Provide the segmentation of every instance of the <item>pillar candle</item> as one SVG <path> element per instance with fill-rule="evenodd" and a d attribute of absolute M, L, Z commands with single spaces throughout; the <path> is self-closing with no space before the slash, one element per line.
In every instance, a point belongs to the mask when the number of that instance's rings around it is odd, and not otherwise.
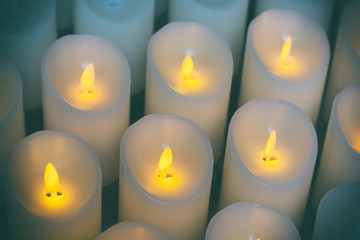
<path fill-rule="evenodd" d="M 98 235 L 101 229 L 101 168 L 95 152 L 81 139 L 69 134 L 45 130 L 33 134 L 23 139 L 16 144 L 9 155 L 7 181 L 7 205 L 10 235 L 11 239 L 91 239 Z"/>
<path fill-rule="evenodd" d="M 130 82 L 130 71 L 126 59 L 120 50 L 110 42 L 100 37 L 85 35 L 69 35 L 59 39 L 51 45 L 45 53 L 42 61 L 42 65 L 44 116 L 44 127 L 47 129 L 71 133 L 82 138 L 90 144 L 99 157 L 103 175 L 103 185 L 106 186 L 116 181 L 118 177 L 119 147 L 122 135 L 129 124 Z"/>
<path fill-rule="evenodd" d="M 211 220 L 207 228 L 205 240 L 239 239 L 255 239 L 278 240 L 299 240 L 301 239 L 298 231 L 296 227 L 289 217 L 277 209 L 269 206 L 247 202 L 237 202 L 219 211 Z"/>
<path fill-rule="evenodd" d="M 234 62 L 234 72 L 237 72 L 240 66 L 240 57 L 241 59 L 246 26 L 248 6 L 248 0 L 236 0 L 218 1 L 196 0 L 169 0 L 169 21 L 172 22 L 176 21 L 193 22 L 198 22 L 207 25 L 213 29 L 227 41 L 231 49 Z"/>
<path fill-rule="evenodd" d="M 119 47 L 128 60 L 131 72 L 131 91 L 132 95 L 140 92 L 144 90 L 145 83 L 146 63 L 146 50 L 148 42 L 153 32 L 154 20 L 154 0 L 110 0 L 106 1 L 88 0 L 76 0 L 74 4 L 74 32 L 77 34 L 89 34 L 101 36 L 111 41 Z"/>
<path fill-rule="evenodd" d="M 20 0 L 16 1 L 0 1 L 0 52 L 10 58 L 18 68 L 22 78 L 24 92 L 24 107 L 25 111 L 30 111 L 42 108 L 41 97 L 41 73 L 40 69 L 41 57 L 44 51 L 56 38 L 55 7 L 55 0 L 39 0 L 33 1 Z"/>
<path fill-rule="evenodd" d="M 232 118 L 229 126 L 225 157 L 220 199 L 220 207 L 223 208 L 237 201 L 247 201 L 271 206 L 277 208 L 291 218 L 297 227 L 300 228 L 308 196 L 317 154 L 317 137 L 313 124 L 306 114 L 293 104 L 281 100 L 255 99 L 247 103 L 237 110 Z"/>
<path fill-rule="evenodd" d="M 339 93 L 336 97 L 333 104 L 324 144 L 317 174 L 315 181 L 312 206 L 316 209 L 322 196 L 331 189 L 337 186 L 350 181 L 356 182 L 360 182 L 360 110 L 359 106 L 360 98 L 360 82 L 349 86 Z"/>
<path fill-rule="evenodd" d="M 196 123 L 207 135 L 212 145 L 215 157 L 215 161 L 220 158 L 224 140 L 233 68 L 232 58 L 230 49 L 227 43 L 216 33 L 207 26 L 197 23 L 187 23 L 175 22 L 168 24 L 158 31 L 150 40 L 148 48 L 147 65 L 147 74 L 145 98 L 145 114 L 156 113 L 170 114 L 184 117 L 189 119 Z"/>
<path fill-rule="evenodd" d="M 141 222 L 154 225 L 161 228 L 170 234 L 176 239 L 200 239 L 204 237 L 208 208 L 213 165 L 213 157 L 210 143 L 205 134 L 193 122 L 181 117 L 157 114 L 150 114 L 137 121 L 127 129 L 121 141 L 120 154 L 119 205 L 119 221 L 130 221 Z"/>
<path fill-rule="evenodd" d="M 274 98 L 292 102 L 308 114 L 312 121 L 316 123 L 321 102 L 330 56 L 330 52 L 328 40 L 325 32 L 321 26 L 304 15 L 298 12 L 273 9 L 264 12 L 252 21 L 248 29 L 244 63 L 240 94 L 240 106 L 253 98 Z"/>

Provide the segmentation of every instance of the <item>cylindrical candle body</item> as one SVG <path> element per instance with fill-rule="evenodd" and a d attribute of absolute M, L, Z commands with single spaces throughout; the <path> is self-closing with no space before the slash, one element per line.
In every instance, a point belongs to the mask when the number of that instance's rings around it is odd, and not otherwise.
<path fill-rule="evenodd" d="M 360 82 L 349 86 L 338 94 L 335 99 L 333 105 L 324 144 L 313 191 L 313 207 L 316 209 L 322 196 L 331 189 L 337 186 L 350 181 L 356 182 L 360 182 L 360 109 L 359 105 L 360 101 Z"/>
<path fill-rule="evenodd" d="M 118 178 L 119 148 L 122 135 L 129 124 L 130 86 L 130 71 L 126 59 L 119 49 L 109 41 L 95 36 L 79 35 L 69 35 L 58 40 L 51 45 L 44 55 L 42 64 L 44 116 L 44 123 L 45 129 L 71 133 L 82 138 L 89 143 L 98 155 L 102 169 L 104 186 L 111 184 Z M 84 96 L 78 92 L 78 87 L 84 69 L 89 63 L 93 63 L 95 70 L 95 84 L 96 90 L 92 96 Z"/>
<path fill-rule="evenodd" d="M 232 52 L 234 64 L 234 72 L 237 72 L 240 66 L 240 59 L 242 56 L 243 43 L 246 30 L 246 26 L 248 6 L 248 0 L 236 0 L 218 1 L 196 0 L 170 0 L 169 5 L 169 22 L 179 21 L 190 22 L 198 22 L 206 25 L 212 28 L 228 42 Z"/>
<path fill-rule="evenodd" d="M 41 57 L 44 51 L 56 38 L 55 7 L 55 0 L 39 0 L 35 1 L 20 0 L 16 1 L 0 1 L 0 52 L 10 58 L 18 68 L 22 78 L 24 92 L 24 107 L 25 111 L 30 111 L 38 109 L 42 107 L 41 100 L 41 73 L 40 69 Z"/>
<path fill-rule="evenodd" d="M 102 233 L 98 236 L 97 236 L 95 240 L 117 240 L 121 238 L 121 240 L 171 240 L 173 239 L 168 233 L 161 229 L 157 227 L 150 225 L 141 223 L 129 222 L 121 222 L 111 227 Z"/>
<path fill-rule="evenodd" d="M 278 240 L 299 240 L 301 239 L 298 231 L 296 227 L 289 217 L 285 215 L 280 211 L 274 208 L 265 205 L 255 204 L 247 202 L 239 202 L 231 205 L 218 212 L 211 220 L 207 228 L 205 240 L 221 240 L 225 239 L 229 240 L 242 239 L 255 239 Z"/>
<path fill-rule="evenodd" d="M 312 240 L 327 240 L 348 239 L 353 240 L 360 239 L 360 183 L 349 182 L 339 186 L 331 190 L 325 194 L 321 201 L 317 212 Z"/>
<path fill-rule="evenodd" d="M 301 224 L 307 200 L 317 153 L 317 139 L 314 127 L 307 115 L 293 104 L 279 100 L 257 99 L 251 101 L 239 108 L 232 118 L 229 126 L 225 157 L 220 199 L 221 208 L 238 201 L 247 201 L 271 206 L 280 210 L 292 219 L 299 229 Z M 276 150 L 282 157 L 273 165 L 267 163 L 261 158 L 261 153 L 266 147 L 269 134 L 272 130 L 276 130 Z"/>
<path fill-rule="evenodd" d="M 261 14 L 251 22 L 248 31 L 240 95 L 240 106 L 250 100 L 257 98 L 270 98 L 284 100 L 293 103 L 299 107 L 316 123 L 321 102 L 330 56 L 330 50 L 328 40 L 326 34 L 320 25 L 309 19 L 303 14 L 295 12 L 275 9 L 271 9 Z M 279 60 L 286 37 L 291 37 L 292 40 L 290 53 L 285 61 L 290 60 L 290 63 L 283 63 Z"/>
<path fill-rule="evenodd" d="M 192 122 L 184 118 L 164 115 L 151 114 L 144 117 L 129 127 L 122 139 L 120 153 L 119 207 L 119 221 L 135 221 L 155 225 L 165 230 L 176 239 L 200 239 L 204 237 L 209 200 L 213 161 L 211 146 L 205 134 Z M 165 147 L 169 147 L 172 151 L 173 158 L 172 165 L 176 172 L 175 177 L 172 182 L 163 182 L 156 174 L 160 158 Z"/>
<path fill-rule="evenodd" d="M 116 0 L 108 1 L 86 0 L 76 0 L 74 7 L 74 32 L 78 34 L 89 34 L 101 36 L 111 41 L 118 46 L 127 58 L 131 72 L 131 94 L 139 93 L 144 90 L 146 70 L 146 51 L 148 42 L 153 32 L 154 20 L 154 0 Z"/>
<path fill-rule="evenodd" d="M 153 113 L 159 113 L 170 114 L 184 117 L 189 119 L 196 123 L 207 135 L 212 145 L 215 157 L 215 161 L 220 158 L 221 151 L 223 147 L 231 84 L 233 68 L 233 64 L 230 49 L 227 43 L 216 33 L 207 26 L 195 23 L 187 23 L 175 22 L 167 25 L 158 31 L 150 40 L 148 48 L 147 72 L 145 102 L 145 110 L 146 114 Z M 188 83 L 182 76 L 182 68 L 183 62 L 186 56 L 190 56 L 193 60 L 194 71 L 198 74 L 196 83 Z"/>
<path fill-rule="evenodd" d="M 322 114 L 323 119 L 328 122 L 333 102 L 335 97 L 338 93 L 349 85 L 360 81 L 360 29 L 359 27 L 360 17 L 359 13 L 360 9 L 360 1 L 358 0 L 357 1 L 353 1 L 346 6 L 342 15 L 337 37 L 333 58 L 329 74 L 328 84 L 325 93 L 325 97 L 323 105 Z"/>
<path fill-rule="evenodd" d="M 67 134 L 50 131 L 43 131 L 32 134 L 15 145 L 9 156 L 7 183 L 7 205 L 10 235 L 11 239 L 91 239 L 98 235 L 101 229 L 101 168 L 95 152 L 80 138 Z M 61 199 L 49 199 L 44 194 L 44 173 L 48 163 L 52 163 L 58 173 L 58 181 L 63 186 Z"/>

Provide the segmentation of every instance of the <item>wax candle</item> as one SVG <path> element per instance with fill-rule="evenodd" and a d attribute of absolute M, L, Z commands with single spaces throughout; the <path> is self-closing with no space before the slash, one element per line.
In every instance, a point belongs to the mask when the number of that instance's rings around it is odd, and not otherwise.
<path fill-rule="evenodd" d="M 359 13 L 360 9 L 360 1 L 353 1 L 345 7 L 341 18 L 333 57 L 333 61 L 329 73 L 329 78 L 324 100 L 322 112 L 323 119 L 327 122 L 329 118 L 333 101 L 336 95 L 342 90 L 352 83 L 360 82 L 359 78 L 360 72 L 360 29 L 358 25 L 360 21 L 360 17 Z"/>
<path fill-rule="evenodd" d="M 247 202 L 237 202 L 223 209 L 214 216 L 209 223 L 206 232 L 206 240 L 238 239 L 246 239 L 287 240 L 299 240 L 301 239 L 298 231 L 296 227 L 289 217 L 288 217 L 280 211 L 272 207 L 264 205 Z"/>
<path fill-rule="evenodd" d="M 128 60 L 131 72 L 131 91 L 132 95 L 140 92 L 144 90 L 145 82 L 146 58 L 146 50 L 148 42 L 153 32 L 154 20 L 154 0 L 111 0 L 107 1 L 85 0 L 76 0 L 74 4 L 74 32 L 78 34 L 89 34 L 101 36 L 111 41 L 119 47 Z"/>
<path fill-rule="evenodd" d="M 7 182 L 7 206 L 10 235 L 11 239 L 91 239 L 98 235 L 101 229 L 101 168 L 95 152 L 81 139 L 69 134 L 45 130 L 33 134 L 23 139 L 16 144 L 9 155 Z"/>
<path fill-rule="evenodd" d="M 237 72 L 240 66 L 240 59 L 242 56 L 243 43 L 247 18 L 248 0 L 236 0 L 218 1 L 196 0 L 169 0 L 169 21 L 172 22 L 176 21 L 193 22 L 198 22 L 209 26 L 225 39 L 231 48 L 234 64 L 234 72 Z"/>
<path fill-rule="evenodd" d="M 339 186 L 331 190 L 325 194 L 321 201 L 317 212 L 312 240 L 322 240 L 349 239 L 354 240 L 360 238 L 360 208 L 359 204 L 360 200 L 360 183 L 349 182 Z"/>
<path fill-rule="evenodd" d="M 103 185 L 106 186 L 114 182 L 118 177 L 119 147 L 122 135 L 129 124 L 130 78 L 130 71 L 126 59 L 120 50 L 110 42 L 99 37 L 84 35 L 70 35 L 61 38 L 52 44 L 44 54 L 42 65 L 42 73 L 44 112 L 44 127 L 47 129 L 71 133 L 82 138 L 90 144 L 99 157 L 103 175 Z"/>
<path fill-rule="evenodd" d="M 330 52 L 329 45 L 326 34 L 321 26 L 304 15 L 297 12 L 273 9 L 264 12 L 251 22 L 248 30 L 239 104 L 241 105 L 252 99 L 259 98 L 270 98 L 279 99 L 291 102 L 301 108 L 304 112 L 308 114 L 312 121 L 316 124 L 329 62 Z"/>
<path fill-rule="evenodd" d="M 360 82 L 347 87 L 337 95 L 334 101 L 329 122 L 321 157 L 313 191 L 313 207 L 316 209 L 322 196 L 328 191 L 333 188 L 344 183 L 352 181 L 356 182 L 360 182 L 360 110 L 359 106 L 360 98 Z"/>
<path fill-rule="evenodd" d="M 237 110 L 231 120 L 228 132 L 220 199 L 220 207 L 223 208 L 237 201 L 247 201 L 271 206 L 280 210 L 292 219 L 296 226 L 300 228 L 307 200 L 317 153 L 317 139 L 315 130 L 311 121 L 305 113 L 293 104 L 280 100 L 256 99 L 247 103 Z"/>
<path fill-rule="evenodd" d="M 130 222 L 121 222 L 111 227 L 99 235 L 97 236 L 95 240 L 116 240 L 121 238 L 123 240 L 171 240 L 173 239 L 168 233 L 161 229 L 152 225 L 140 223 Z"/>
<path fill-rule="evenodd" d="M 220 158 L 223 146 L 233 68 L 233 64 L 230 49 L 228 45 L 219 35 L 209 28 L 204 25 L 196 23 L 186 23 L 177 22 L 170 23 L 158 31 L 150 40 L 148 48 L 147 74 L 145 98 L 145 114 L 156 113 L 170 114 L 184 117 L 189 119 L 196 123 L 207 135 L 212 145 L 215 157 L 215 161 Z"/>
<path fill-rule="evenodd" d="M 150 114 L 137 121 L 127 129 L 121 141 L 120 154 L 119 205 L 119 221 L 130 221 L 141 222 L 157 226 L 165 230 L 176 239 L 202 239 L 205 231 L 213 166 L 213 157 L 210 143 L 205 134 L 193 122 L 181 117 L 157 114 Z"/>
<path fill-rule="evenodd" d="M 30 111 L 38 109 L 42 107 L 41 98 L 41 84 L 40 63 L 43 52 L 56 38 L 55 9 L 55 0 L 40 0 L 32 1 L 21 0 L 17 1 L 0 1 L 0 52 L 10 58 L 17 67 L 22 77 L 24 93 L 24 107 L 25 111 Z"/>

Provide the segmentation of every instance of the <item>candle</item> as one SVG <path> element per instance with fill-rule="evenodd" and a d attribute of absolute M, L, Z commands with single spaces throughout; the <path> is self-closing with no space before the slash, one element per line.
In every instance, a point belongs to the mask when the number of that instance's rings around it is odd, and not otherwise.
<path fill-rule="evenodd" d="M 237 201 L 247 201 L 271 206 L 280 210 L 292 219 L 296 226 L 300 228 L 307 200 L 317 153 L 317 138 L 313 124 L 306 114 L 293 104 L 281 100 L 257 99 L 247 103 L 236 111 L 230 122 L 228 133 L 220 198 L 220 207 L 223 208 Z"/>
<path fill-rule="evenodd" d="M 360 82 L 359 78 L 360 72 L 360 30 L 358 24 L 360 21 L 359 10 L 360 12 L 360 1 L 353 1 L 345 6 L 341 19 L 333 57 L 333 61 L 329 73 L 329 78 L 324 100 L 322 115 L 323 119 L 327 122 L 329 118 L 333 101 L 336 95 L 342 90 L 352 83 Z"/>
<path fill-rule="evenodd" d="M 265 12 L 260 15 L 251 22 L 248 30 L 239 104 L 241 105 L 252 99 L 259 98 L 269 98 L 285 100 L 295 104 L 308 114 L 312 121 L 316 124 L 323 91 L 329 62 L 330 52 L 329 45 L 326 34 L 320 25 L 309 19 L 303 14 L 291 11 L 273 9 Z"/>
<path fill-rule="evenodd" d="M 262 239 L 271 240 L 290 240 L 301 239 L 298 230 L 292 221 L 284 214 L 275 208 L 269 206 L 251 203 L 249 202 L 237 202 L 223 209 L 212 218 L 206 230 L 206 240 L 239 239 L 254 239 L 258 240 Z"/>
<path fill-rule="evenodd" d="M 181 117 L 156 114 L 152 114 L 144 117 L 136 122 L 127 129 L 121 141 L 120 158 L 119 203 L 119 221 L 135 221 L 155 225 L 165 230 L 176 239 L 202 239 L 205 231 L 213 166 L 213 157 L 210 143 L 205 134 L 193 122 Z"/>
<path fill-rule="evenodd" d="M 191 22 L 198 22 L 210 27 L 225 39 L 231 48 L 234 64 L 234 72 L 236 73 L 240 66 L 240 60 L 242 56 L 242 51 L 247 18 L 248 0 L 211 1 L 201 0 L 184 0 L 180 1 L 176 0 L 171 0 L 169 3 L 169 21 L 172 22 L 176 21 Z"/>
<path fill-rule="evenodd" d="M 313 235 L 313 240 L 354 239 L 360 239 L 360 208 L 359 204 L 360 200 L 360 183 L 348 182 L 333 189 L 326 193 L 322 199 L 318 208 L 315 223 Z"/>
<path fill-rule="evenodd" d="M 119 239 L 120 236 L 122 240 L 171 240 L 173 239 L 168 233 L 161 229 L 157 227 L 147 224 L 131 222 L 121 222 L 111 227 L 99 235 L 97 236 L 95 240 L 114 240 Z"/>
<path fill-rule="evenodd" d="M 131 74 L 131 94 L 133 95 L 144 90 L 145 82 L 146 56 L 146 50 L 148 42 L 153 32 L 154 20 L 154 0 L 119 0 L 99 1 L 77 0 L 74 3 L 74 32 L 77 34 L 88 34 L 101 36 L 111 41 L 121 49 L 129 63 Z"/>
<path fill-rule="evenodd" d="M 0 37 L 0 53 L 9 57 L 17 67 L 22 77 L 24 100 L 24 108 L 27 112 L 42 108 L 41 97 L 41 82 L 40 63 L 43 52 L 56 38 L 55 7 L 55 0 L 38 0 L 36 1 L 1 1 L 0 6 Z"/>
<path fill-rule="evenodd" d="M 145 114 L 158 113 L 170 114 L 185 117 L 196 123 L 206 134 L 211 142 L 216 160 L 220 158 L 224 140 L 229 99 L 233 68 L 231 53 L 228 44 L 211 29 L 203 25 L 196 23 L 185 23 L 175 22 L 167 25 L 157 32 L 150 40 L 148 48 L 147 76 L 145 98 Z"/>
<path fill-rule="evenodd" d="M 130 78 L 130 71 L 126 59 L 120 50 L 107 40 L 95 36 L 79 35 L 71 35 L 61 38 L 52 44 L 44 54 L 42 65 L 44 116 L 44 123 L 45 129 L 71 133 L 82 138 L 90 144 L 99 157 L 103 175 L 103 187 L 116 181 L 118 177 L 119 147 L 122 135 L 129 124 Z"/>
<path fill-rule="evenodd" d="M 316 209 L 322 196 L 331 189 L 337 186 L 350 181 L 359 182 L 360 180 L 360 110 L 359 106 L 360 98 L 360 82 L 347 87 L 336 96 L 333 104 L 330 118 L 317 174 L 313 191 L 313 199 L 312 203 L 314 208 Z"/>
<path fill-rule="evenodd" d="M 10 238 L 15 239 L 91 239 L 98 235 L 101 229 L 101 170 L 98 159 L 95 153 L 82 139 L 68 134 L 51 131 L 39 131 L 23 139 L 16 144 L 9 155 L 7 182 L 7 204 Z"/>

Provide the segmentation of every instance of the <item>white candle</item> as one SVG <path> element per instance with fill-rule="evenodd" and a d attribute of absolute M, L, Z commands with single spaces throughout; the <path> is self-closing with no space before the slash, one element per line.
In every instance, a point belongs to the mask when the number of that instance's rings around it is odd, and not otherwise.
<path fill-rule="evenodd" d="M 348 239 L 360 239 L 360 204 L 359 206 L 360 198 L 360 183 L 349 182 L 339 186 L 331 190 L 325 194 L 321 201 L 317 212 L 313 234 L 313 240 L 325 240 Z"/>
<path fill-rule="evenodd" d="M 210 143 L 205 134 L 192 122 L 184 118 L 166 115 L 152 114 L 144 117 L 129 127 L 124 134 L 121 144 L 120 155 L 119 206 L 119 221 L 135 221 L 155 225 L 165 230 L 176 239 L 199 239 L 203 238 L 205 230 L 209 199 L 213 165 L 213 157 Z M 168 160 L 170 164 L 163 168 L 164 160 Z"/>
<path fill-rule="evenodd" d="M 145 83 L 146 59 L 146 50 L 148 42 L 153 32 L 154 20 L 154 0 L 114 0 L 102 1 L 80 0 L 76 0 L 74 4 L 74 32 L 78 34 L 89 34 L 101 36 L 111 41 L 119 47 L 128 60 L 131 72 L 131 91 L 132 95 L 140 92 L 144 90 Z"/>
<path fill-rule="evenodd" d="M 238 109 L 232 118 L 229 126 L 225 157 L 220 199 L 220 208 L 225 207 L 237 201 L 247 201 L 271 206 L 280 210 L 292 219 L 297 227 L 300 228 L 308 196 L 317 154 L 317 138 L 314 126 L 306 114 L 293 104 L 279 100 L 257 99 L 249 102 Z M 265 154 L 266 149 L 270 149 L 269 154 Z M 270 134 L 274 130 L 277 134 Z M 267 142 L 272 142 L 272 146 Z"/>
<path fill-rule="evenodd" d="M 301 239 L 298 231 L 296 227 L 289 217 L 288 217 L 280 211 L 274 208 L 269 206 L 245 202 L 239 202 L 231 205 L 218 212 L 210 221 L 206 231 L 205 240 L 212 240 L 235 239 L 252 239 L 281 240 L 299 240 Z"/>
<path fill-rule="evenodd" d="M 173 239 L 168 233 L 161 229 L 152 225 L 140 223 L 130 222 L 121 222 L 111 227 L 99 235 L 97 236 L 95 240 L 116 240 L 120 238 L 123 240 L 171 240 Z"/>
<path fill-rule="evenodd" d="M 53 43 L 45 53 L 42 62 L 44 117 L 44 127 L 48 129 L 71 133 L 82 138 L 89 143 L 98 155 L 102 169 L 103 177 L 103 185 L 106 186 L 114 182 L 118 177 L 119 147 L 122 135 L 129 124 L 130 72 L 126 59 L 120 50 L 109 41 L 95 36 L 77 35 L 70 35 L 62 38 Z M 90 85 L 88 91 L 83 87 Z M 89 79 L 85 83 L 81 79 Z"/>
<path fill-rule="evenodd" d="M 211 1 L 205 0 L 169 0 L 169 21 L 172 22 L 176 21 L 193 22 L 199 22 L 212 28 L 228 42 L 232 52 L 234 63 L 234 73 L 238 71 L 242 54 L 243 43 L 246 29 L 247 14 L 248 8 L 248 0 Z"/>
<path fill-rule="evenodd" d="M 11 239 L 91 239 L 98 235 L 101 229 L 101 168 L 95 152 L 80 138 L 67 134 L 50 131 L 40 131 L 29 136 L 17 143 L 9 155 L 7 183 L 8 188 L 7 201 L 9 228 Z"/>
<path fill-rule="evenodd" d="M 344 183 L 352 181 L 356 182 L 360 182 L 360 110 L 359 106 L 360 100 L 360 82 L 349 86 L 338 94 L 335 99 L 333 104 L 330 118 L 317 174 L 313 191 L 313 207 L 316 209 L 322 196 L 328 191 L 333 188 Z"/>
<path fill-rule="evenodd" d="M 37 0 L 35 1 L 1 1 L 0 6 L 0 37 L 0 52 L 10 58 L 17 67 L 22 77 L 24 98 L 24 107 L 25 111 L 30 111 L 42 108 L 41 97 L 41 80 L 40 65 L 43 52 L 56 38 L 55 9 L 55 0 Z"/>
<path fill-rule="evenodd" d="M 301 108 L 304 112 L 308 114 L 312 121 L 316 123 L 323 92 L 329 61 L 330 55 L 329 43 L 326 34 L 320 25 L 309 19 L 303 14 L 291 11 L 273 9 L 265 12 L 260 15 L 251 22 L 248 30 L 239 104 L 241 105 L 252 99 L 259 98 L 268 98 L 279 99 L 291 102 Z M 289 45 L 284 43 L 292 41 Z"/>
<path fill-rule="evenodd" d="M 184 117 L 189 119 L 196 123 L 207 135 L 212 145 L 215 157 L 215 160 L 219 159 L 223 146 L 228 108 L 233 68 L 233 64 L 230 49 L 227 43 L 217 34 L 212 30 L 204 25 L 193 23 L 185 23 L 175 22 L 167 25 L 157 32 L 150 40 L 148 48 L 147 77 L 145 97 L 145 110 L 146 114 L 153 113 L 159 113 L 170 114 Z M 193 65 L 193 69 L 185 67 L 184 61 L 191 59 Z"/>
<path fill-rule="evenodd" d="M 331 68 L 329 72 L 329 78 L 327 87 L 325 93 L 325 97 L 322 112 L 322 116 L 325 121 L 328 121 L 330 114 L 333 101 L 336 95 L 342 90 L 352 83 L 360 82 L 360 29 L 359 27 L 360 17 L 359 13 L 360 9 L 360 1 L 353 1 L 345 7 L 342 15 L 337 37 Z"/>

